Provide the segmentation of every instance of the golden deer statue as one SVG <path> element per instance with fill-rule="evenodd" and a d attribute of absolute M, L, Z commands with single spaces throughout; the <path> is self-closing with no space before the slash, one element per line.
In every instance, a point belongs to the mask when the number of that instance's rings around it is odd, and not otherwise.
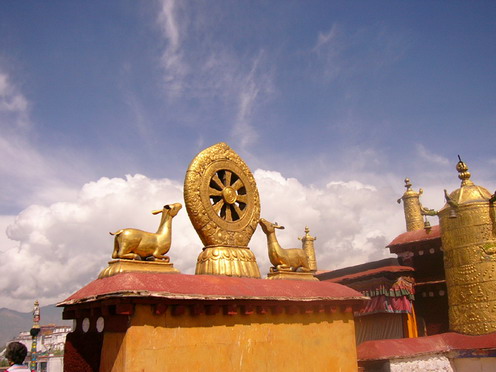
<path fill-rule="evenodd" d="M 151 211 L 154 215 L 162 213 L 162 216 L 159 227 L 156 233 L 151 233 L 136 229 L 130 228 L 122 229 L 110 234 L 115 235 L 114 246 L 112 257 L 114 259 L 126 259 L 137 260 L 162 261 L 169 262 L 169 257 L 165 255 L 169 250 L 171 246 L 172 220 L 183 206 L 179 203 L 165 205 L 162 210 Z"/>
<path fill-rule="evenodd" d="M 269 259 L 272 264 L 271 271 L 295 271 L 299 270 L 307 272 L 311 271 L 309 266 L 308 257 L 305 251 L 299 248 L 295 248 L 285 249 L 281 247 L 276 238 L 275 229 L 284 229 L 284 227 L 279 225 L 276 223 L 272 223 L 262 218 L 258 221 L 267 238 Z"/>

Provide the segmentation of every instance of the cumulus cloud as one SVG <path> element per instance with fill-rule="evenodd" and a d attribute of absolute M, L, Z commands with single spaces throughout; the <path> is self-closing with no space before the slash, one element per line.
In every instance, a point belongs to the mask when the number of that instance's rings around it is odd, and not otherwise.
<path fill-rule="evenodd" d="M 167 179 L 151 179 L 142 175 L 135 175 L 124 178 L 104 178 L 85 184 L 74 202 L 59 202 L 48 205 L 32 205 L 21 212 L 7 228 L 10 244 L 3 244 L 2 261 L 10 263 L 3 268 L 4 279 L 0 284 L 0 300 L 4 306 L 29 309 L 35 298 L 46 304 L 60 301 L 96 277 L 111 258 L 113 239 L 107 232 L 127 227 L 139 228 L 148 231 L 155 231 L 160 219 L 149 211 L 161 208 L 163 204 L 182 201 L 182 183 Z M 309 227 L 312 235 L 317 236 L 316 246 L 319 269 L 331 269 L 381 258 L 387 254 L 385 246 L 403 227 L 401 208 L 391 202 L 390 195 L 371 186 L 357 182 L 344 182 L 334 181 L 321 188 L 304 184 L 293 178 L 286 178 L 278 172 L 259 170 L 254 172 L 261 197 L 262 217 L 286 226 L 277 234 L 282 247 L 302 247 L 297 238 L 303 236 L 305 226 Z M 173 243 L 169 254 L 174 265 L 183 273 L 194 274 L 197 256 L 201 251 L 202 245 L 183 208 L 173 221 Z M 257 229 L 250 244 L 264 275 L 269 269 L 266 238 L 261 229 Z"/>
<path fill-rule="evenodd" d="M 151 210 L 160 209 L 165 203 L 182 201 L 182 184 L 168 180 L 152 180 L 139 174 L 121 179 L 102 178 L 83 186 L 75 202 L 59 202 L 48 205 L 32 205 L 21 212 L 7 229 L 7 236 L 18 244 L 2 252 L 2 260 L 9 263 L 4 269 L 5 280 L 0 283 L 0 301 L 7 306 L 23 306 L 27 308 L 36 299 L 45 304 L 53 303 L 62 299 L 96 277 L 110 259 L 113 246 L 113 239 L 108 232 L 127 227 L 134 227 L 150 231 L 155 231 L 161 218 L 150 214 Z M 183 210 L 175 220 L 174 228 L 177 232 L 174 237 L 175 248 L 173 261 L 184 270 L 190 272 L 194 267 L 195 256 L 191 254 L 196 246 L 200 244 L 188 222 L 186 214 Z"/>
<path fill-rule="evenodd" d="M 391 190 L 378 190 L 373 186 L 354 181 L 346 182 L 332 181 L 322 188 L 306 185 L 293 178 L 285 178 L 278 172 L 259 170 L 255 172 L 262 203 L 262 217 L 285 226 L 285 230 L 278 232 L 279 242 L 285 247 L 301 247 L 297 238 L 303 236 L 305 226 L 309 227 L 312 234 L 318 238 L 315 244 L 319 269 L 329 270 L 383 258 L 388 252 L 385 247 L 393 237 L 404 229 L 404 221 L 401 208 L 391 202 Z M 257 229 L 253 247 L 263 247 L 257 257 L 264 257 L 263 263 L 267 263 L 265 244 L 262 244 L 263 233 Z"/>

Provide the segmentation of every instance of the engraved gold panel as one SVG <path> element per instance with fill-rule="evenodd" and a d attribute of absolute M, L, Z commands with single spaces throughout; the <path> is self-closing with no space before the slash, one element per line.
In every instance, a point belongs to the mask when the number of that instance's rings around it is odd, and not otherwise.
<path fill-rule="evenodd" d="M 496 327 L 496 321 L 494 318 L 494 314 L 496 310 L 496 300 L 491 301 L 477 302 L 471 302 L 464 304 L 450 306 L 449 312 L 450 326 L 451 329 L 463 330 L 463 333 L 476 335 L 483 334 L 492 333 Z"/>
<path fill-rule="evenodd" d="M 474 303 L 486 302 L 490 301 L 494 293 L 496 293 L 496 281 L 492 281 L 490 282 L 475 282 L 467 284 L 456 286 L 457 291 L 452 291 L 451 298 L 453 302 L 459 304 Z"/>
<path fill-rule="evenodd" d="M 200 152 L 192 161 L 186 174 L 184 185 L 184 195 L 187 212 L 193 225 L 205 247 L 197 261 L 196 273 L 236 276 L 260 277 L 258 266 L 253 252 L 248 248 L 248 244 L 257 226 L 260 215 L 260 204 L 258 192 L 254 178 L 248 167 L 240 157 L 226 143 L 219 143 Z"/>

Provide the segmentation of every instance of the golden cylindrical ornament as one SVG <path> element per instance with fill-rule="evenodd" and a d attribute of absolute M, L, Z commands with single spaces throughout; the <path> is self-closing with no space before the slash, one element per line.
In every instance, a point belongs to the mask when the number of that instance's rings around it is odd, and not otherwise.
<path fill-rule="evenodd" d="M 406 227 L 407 231 L 411 231 L 420 230 L 424 228 L 424 223 L 421 210 L 420 197 L 422 191 L 416 192 L 411 188 L 412 185 L 407 177 L 405 180 L 405 186 L 407 189 L 399 201 L 402 200 L 403 202 L 405 219 L 406 223 Z"/>
<path fill-rule="evenodd" d="M 496 331 L 496 250 L 495 227 L 495 205 L 489 202 L 491 195 L 485 188 L 475 185 L 469 179 L 470 175 L 467 171 L 466 165 L 460 161 L 457 166 L 462 180 L 462 186 L 447 197 L 447 204 L 439 213 L 446 280 L 448 291 L 450 330 L 461 333 L 473 335 L 487 334 Z"/>

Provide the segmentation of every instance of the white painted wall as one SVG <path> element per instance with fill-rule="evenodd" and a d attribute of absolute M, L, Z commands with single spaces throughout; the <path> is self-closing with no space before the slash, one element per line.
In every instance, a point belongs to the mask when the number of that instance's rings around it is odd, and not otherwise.
<path fill-rule="evenodd" d="M 435 356 L 430 355 L 430 356 L 421 357 L 390 360 L 390 371 L 393 372 L 460 372 L 456 369 L 454 369 L 448 358 L 444 356 L 435 355 Z"/>
<path fill-rule="evenodd" d="M 63 357 L 52 357 L 48 359 L 47 368 L 47 372 L 63 372 Z"/>

